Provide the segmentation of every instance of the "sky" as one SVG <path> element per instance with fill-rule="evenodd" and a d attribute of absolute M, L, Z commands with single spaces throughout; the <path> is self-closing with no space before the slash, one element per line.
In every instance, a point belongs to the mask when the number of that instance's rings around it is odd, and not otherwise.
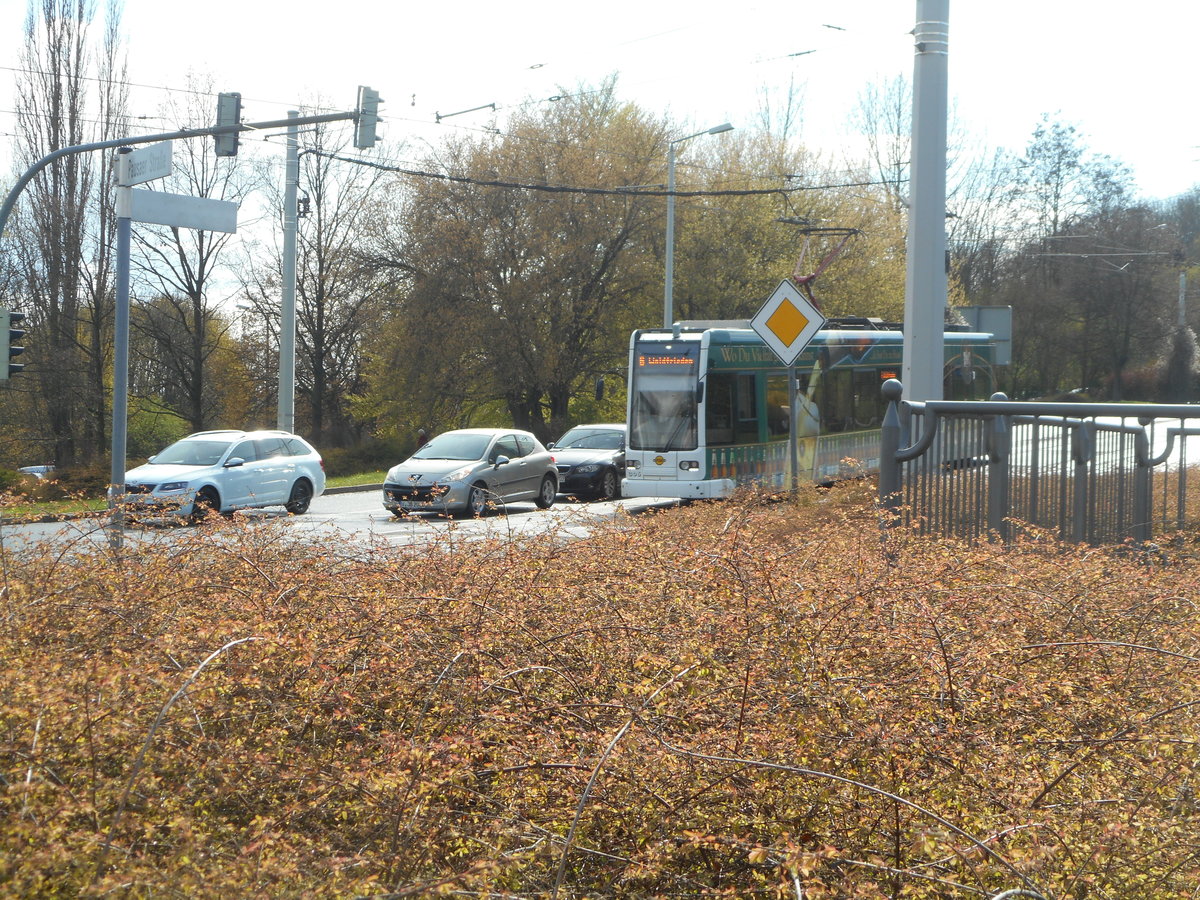
<path fill-rule="evenodd" d="M 917 0 L 745 0 L 739 3 L 655 0 L 572 3 L 525 0 L 416 3 L 408 0 L 340 4 L 307 0 L 206 0 L 202 4 L 123 0 L 133 110 L 147 133 L 174 130 L 176 124 L 155 117 L 166 98 L 185 96 L 189 74 L 212 77 L 215 90 L 241 92 L 245 122 L 273 120 L 318 97 L 332 108 L 353 109 L 358 84 L 374 87 L 383 97 L 380 154 L 409 163 L 450 130 L 481 129 L 525 103 L 550 103 L 555 95 L 617 75 L 619 97 L 673 118 L 683 135 L 725 122 L 754 128 L 764 90 L 780 92 L 794 82 L 804 103 L 800 140 L 836 159 L 854 142 L 849 119 L 865 87 L 912 75 Z M 1131 169 L 1140 196 L 1166 199 L 1200 184 L 1200 119 L 1187 111 L 1195 40 L 1200 31 L 1200 4 L 1172 1 L 1060 0 L 950 0 L 948 89 L 953 116 L 972 153 L 1003 147 L 1020 154 L 1043 114 L 1076 128 L 1087 149 L 1111 156 Z M 13 133 L 13 82 L 29 0 L 0 0 L 0 86 L 0 135 Z M 268 150 L 282 155 L 282 141 Z"/>

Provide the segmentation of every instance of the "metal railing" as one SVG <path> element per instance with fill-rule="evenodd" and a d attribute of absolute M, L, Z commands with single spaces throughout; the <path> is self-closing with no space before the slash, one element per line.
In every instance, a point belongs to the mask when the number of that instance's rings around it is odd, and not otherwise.
<path fill-rule="evenodd" d="M 1150 541 L 1157 535 L 1200 527 L 1200 512 L 1188 508 L 1189 467 L 1197 465 L 1200 444 L 1186 439 L 1200 436 L 1200 405 L 1033 402 L 1015 402 L 998 393 L 986 401 L 901 401 L 901 384 L 892 378 L 882 386 L 888 405 L 881 438 L 879 497 L 895 524 L 907 524 L 922 532 L 974 540 L 981 538 L 1008 540 L 1017 521 L 1055 532 L 1061 539 L 1092 544 Z"/>

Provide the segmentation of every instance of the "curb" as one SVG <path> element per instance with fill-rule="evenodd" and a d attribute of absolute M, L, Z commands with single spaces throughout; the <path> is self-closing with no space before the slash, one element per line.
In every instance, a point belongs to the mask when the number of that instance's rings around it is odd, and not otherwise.
<path fill-rule="evenodd" d="M 327 495 L 347 493 L 364 492 L 378 490 L 382 490 L 383 484 L 379 483 L 377 484 L 369 484 L 345 486 L 332 488 L 327 488 L 322 494 L 322 496 Z"/>
<path fill-rule="evenodd" d="M 0 515 L 0 527 L 10 525 L 43 524 L 89 518 L 100 518 L 108 515 L 108 509 L 102 510 L 91 510 L 82 512 L 21 517 L 7 517 Z M 383 489 L 382 483 L 374 484 L 355 485 L 330 488 L 322 492 L 322 496 L 327 495 L 374 491 Z"/>

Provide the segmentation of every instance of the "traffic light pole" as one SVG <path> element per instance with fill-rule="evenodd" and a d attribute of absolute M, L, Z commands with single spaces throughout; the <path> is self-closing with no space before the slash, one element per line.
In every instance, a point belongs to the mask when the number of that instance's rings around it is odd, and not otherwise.
<path fill-rule="evenodd" d="M 299 173 L 298 134 L 298 113 L 290 110 L 288 128 L 283 217 L 282 273 L 281 297 L 277 428 L 290 433 L 294 432 L 296 310 L 297 200 Z"/>
<path fill-rule="evenodd" d="M 124 518 L 121 503 L 125 490 L 125 466 L 127 454 L 128 361 L 130 307 L 129 295 L 131 234 L 132 230 L 132 188 L 129 184 L 130 148 L 124 147 L 118 151 L 116 213 L 117 236 L 116 257 L 111 458 L 110 480 L 108 492 L 108 507 L 110 512 L 109 541 L 114 551 L 122 548 L 124 534 Z"/>
<path fill-rule="evenodd" d="M 18 179 L 0 207 L 0 237 L 4 232 L 7 221 L 18 198 L 28 184 L 39 172 L 58 159 L 79 153 L 133 146 L 140 144 L 262 130 L 339 121 L 358 120 L 360 113 L 356 111 L 331 113 L 278 120 L 194 129 L 124 138 L 78 145 L 62 148 L 47 155 L 32 166 Z"/>

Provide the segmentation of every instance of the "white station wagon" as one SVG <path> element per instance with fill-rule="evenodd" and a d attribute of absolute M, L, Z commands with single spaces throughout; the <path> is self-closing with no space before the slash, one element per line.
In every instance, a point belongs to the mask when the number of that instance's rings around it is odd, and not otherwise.
<path fill-rule="evenodd" d="M 284 431 L 248 431 L 227 430 L 195 433 L 172 444 L 143 464 L 125 474 L 125 501 L 133 512 L 180 515 L 201 518 L 208 509 L 227 514 L 235 509 L 282 506 L 295 515 L 306 513 L 313 498 L 325 491 L 324 463 L 319 453 L 301 437 Z"/>

